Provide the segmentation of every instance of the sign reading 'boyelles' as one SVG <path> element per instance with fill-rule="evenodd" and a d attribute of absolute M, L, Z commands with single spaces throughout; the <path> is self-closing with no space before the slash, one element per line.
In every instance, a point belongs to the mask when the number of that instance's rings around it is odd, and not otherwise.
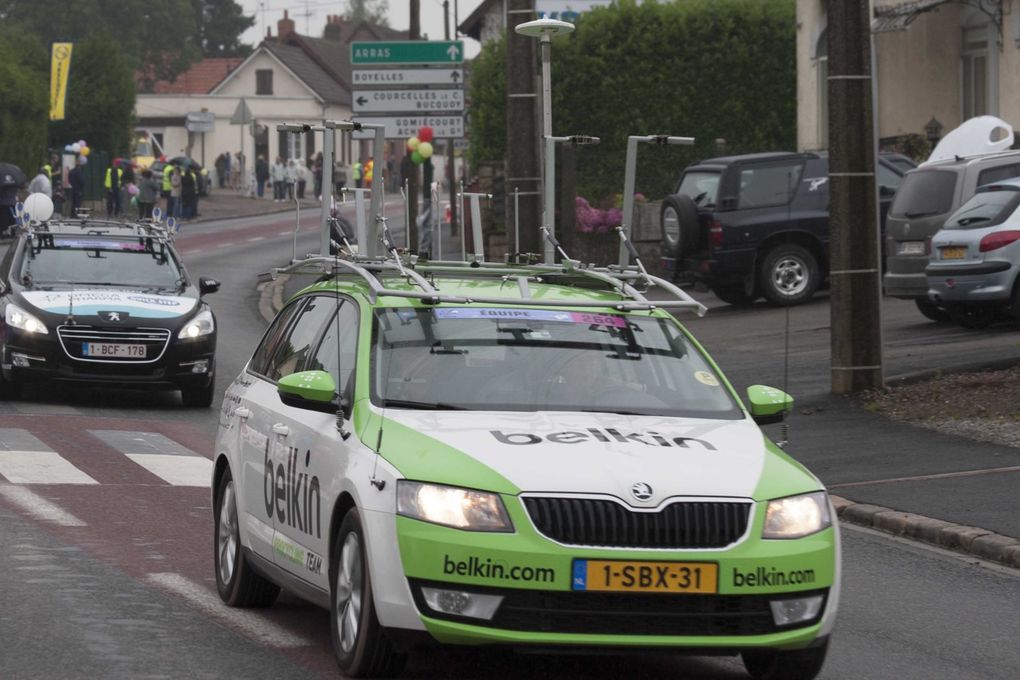
<path fill-rule="evenodd" d="M 352 84 L 358 86 L 400 86 L 423 85 L 441 85 L 458 86 L 463 83 L 463 70 L 459 68 L 454 69 L 438 68 L 418 68 L 416 69 L 388 69 L 356 70 L 352 72 Z"/>
<path fill-rule="evenodd" d="M 426 126 L 431 127 L 435 138 L 460 138 L 464 136 L 464 119 L 462 115 L 450 116 L 406 116 L 374 117 L 358 116 L 357 121 L 364 124 L 384 125 L 385 137 L 389 139 L 405 139 L 417 135 L 421 127 Z M 363 130 L 352 133 L 354 139 L 368 139 L 373 137 L 375 131 L 369 130 Z"/>
<path fill-rule="evenodd" d="M 370 42 L 351 42 L 351 64 L 356 65 L 386 65 L 409 64 L 425 65 L 430 64 L 461 64 L 464 59 L 463 41 L 372 41 Z"/>
<path fill-rule="evenodd" d="M 400 90 L 375 90 L 353 91 L 353 113 L 378 112 L 376 113 L 403 113 L 436 112 L 451 113 L 463 111 L 464 105 L 464 94 L 462 89 L 404 89 Z"/>

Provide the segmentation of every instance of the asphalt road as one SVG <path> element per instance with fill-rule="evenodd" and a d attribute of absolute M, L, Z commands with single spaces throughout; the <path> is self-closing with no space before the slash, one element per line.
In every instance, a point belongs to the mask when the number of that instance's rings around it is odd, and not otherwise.
<path fill-rule="evenodd" d="M 175 394 L 38 389 L 23 401 L 0 404 L 0 431 L 4 436 L 31 437 L 60 454 L 97 482 L 89 485 L 0 485 L 0 532 L 6 548 L 0 554 L 0 679 L 249 677 L 258 678 L 334 677 L 326 613 L 287 597 L 268 611 L 239 612 L 220 606 L 212 577 L 212 525 L 208 490 L 199 485 L 172 484 L 128 458 L 110 431 L 131 433 L 134 439 L 174 447 L 191 462 L 210 454 L 217 410 L 182 410 Z M 845 582 L 842 614 L 823 678 L 944 680 L 1016 678 L 1020 654 L 1014 635 L 1020 590 L 1017 574 L 850 527 L 844 530 Z M 290 258 L 290 219 L 284 214 L 237 222 L 196 224 L 178 240 L 191 274 L 218 277 L 223 288 L 209 299 L 219 320 L 218 384 L 221 391 L 240 369 L 262 334 L 254 275 Z M 439 651 L 418 657 L 407 677 L 436 678 L 745 678 L 737 659 L 658 657 L 524 657 L 489 651 Z M 705 319 L 685 319 L 738 386 L 761 382 L 782 387 L 782 325 L 786 312 L 769 308 L 731 309 L 706 296 L 713 310 Z M 1019 351 L 1008 327 L 977 333 L 926 323 L 909 305 L 889 305 L 885 309 L 891 365 L 904 372 L 926 367 L 961 351 L 989 357 Z M 789 390 L 796 394 L 820 394 L 827 389 L 828 306 L 821 301 L 790 311 L 793 340 Z M 314 217 L 310 210 L 298 252 L 315 247 Z"/>

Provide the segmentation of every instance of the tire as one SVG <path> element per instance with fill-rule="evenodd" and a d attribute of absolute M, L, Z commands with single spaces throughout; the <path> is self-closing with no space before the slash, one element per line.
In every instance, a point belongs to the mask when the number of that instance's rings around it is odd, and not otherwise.
<path fill-rule="evenodd" d="M 337 664 L 343 674 L 349 677 L 389 677 L 399 674 L 406 662 L 406 654 L 398 652 L 378 621 L 375 610 L 371 575 L 368 567 L 363 530 L 358 509 L 351 509 L 344 518 L 335 540 L 330 561 L 331 640 Z"/>
<path fill-rule="evenodd" d="M 21 396 L 22 390 L 22 384 L 18 382 L 9 380 L 3 375 L 2 369 L 0 369 L 0 401 L 17 399 Z"/>
<path fill-rule="evenodd" d="M 663 255 L 667 257 L 680 258 L 696 249 L 698 245 L 700 220 L 697 208 L 693 200 L 684 194 L 676 194 L 667 197 L 663 202 L 660 213 L 660 224 L 662 233 Z"/>
<path fill-rule="evenodd" d="M 182 403 L 185 408 L 207 408 L 211 406 L 214 398 L 215 382 L 214 377 L 211 376 L 207 386 L 196 388 L 181 388 Z"/>
<path fill-rule="evenodd" d="M 812 253 L 800 245 L 789 243 L 773 247 L 763 258 L 759 274 L 759 289 L 766 299 L 777 305 L 797 305 L 808 301 L 819 287 L 821 278 L 817 261 Z"/>
<path fill-rule="evenodd" d="M 812 680 L 818 676 L 825 661 L 828 647 L 828 639 L 822 645 L 805 649 L 789 651 L 765 651 L 745 652 L 741 654 L 744 665 L 750 676 L 756 680 Z"/>
<path fill-rule="evenodd" d="M 728 304 L 736 306 L 747 305 L 753 302 L 757 297 L 756 295 L 747 293 L 743 285 L 729 286 L 712 288 L 712 292 L 722 301 Z"/>
<path fill-rule="evenodd" d="M 915 303 L 920 313 L 931 321 L 940 322 L 950 321 L 950 316 L 945 309 L 930 301 L 918 298 Z"/>
<path fill-rule="evenodd" d="M 961 305 L 955 305 L 947 309 L 949 315 L 952 321 L 965 328 L 975 330 L 979 330 L 989 327 L 996 319 L 997 313 L 995 308 L 990 305 L 972 305 L 965 304 Z"/>
<path fill-rule="evenodd" d="M 238 517 L 234 485 L 230 471 L 226 469 L 220 479 L 215 497 L 214 514 L 214 570 L 219 596 L 226 604 L 233 607 L 269 607 L 274 603 L 280 591 L 279 587 L 253 571 L 244 556 L 239 536 Z"/>

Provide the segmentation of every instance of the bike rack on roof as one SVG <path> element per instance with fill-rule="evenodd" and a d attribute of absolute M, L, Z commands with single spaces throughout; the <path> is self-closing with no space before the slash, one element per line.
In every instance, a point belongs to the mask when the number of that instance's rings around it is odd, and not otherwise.
<path fill-rule="evenodd" d="M 373 303 L 380 297 L 416 299 L 426 304 L 452 303 L 457 304 L 512 304 L 518 302 L 533 306 L 569 308 L 611 308 L 622 311 L 652 310 L 656 308 L 693 310 L 699 317 L 704 315 L 706 307 L 668 281 L 633 269 L 585 266 L 572 259 L 559 264 L 472 263 L 457 261 L 421 261 L 413 256 L 404 255 L 389 259 L 347 255 L 333 257 L 311 255 L 304 259 L 260 275 L 261 282 L 275 280 L 279 274 L 330 276 L 355 276 L 365 281 L 370 290 L 370 299 Z M 487 278 L 516 283 L 520 298 L 444 294 L 441 289 L 442 279 L 470 280 Z M 590 289 L 610 290 L 621 296 L 618 301 L 551 300 L 533 297 L 530 287 L 531 281 Z M 670 295 L 669 299 L 651 300 L 631 284 L 638 281 L 644 283 L 648 288 L 655 287 Z M 408 284 L 407 288 L 387 287 L 386 278 L 402 279 Z"/>

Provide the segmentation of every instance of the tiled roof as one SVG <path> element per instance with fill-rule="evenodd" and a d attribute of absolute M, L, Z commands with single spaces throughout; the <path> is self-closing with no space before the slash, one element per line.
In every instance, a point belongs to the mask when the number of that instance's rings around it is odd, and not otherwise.
<path fill-rule="evenodd" d="M 224 57 L 222 58 L 207 58 L 192 65 L 190 69 L 179 75 L 174 82 L 164 81 L 156 81 L 150 91 L 155 94 L 207 94 L 213 89 L 245 59 L 238 57 Z"/>
<path fill-rule="evenodd" d="M 351 104 L 351 93 L 338 82 L 334 75 L 315 62 L 300 46 L 280 43 L 272 40 L 266 40 L 261 45 L 275 56 L 302 81 L 327 103 L 332 104 Z"/>

